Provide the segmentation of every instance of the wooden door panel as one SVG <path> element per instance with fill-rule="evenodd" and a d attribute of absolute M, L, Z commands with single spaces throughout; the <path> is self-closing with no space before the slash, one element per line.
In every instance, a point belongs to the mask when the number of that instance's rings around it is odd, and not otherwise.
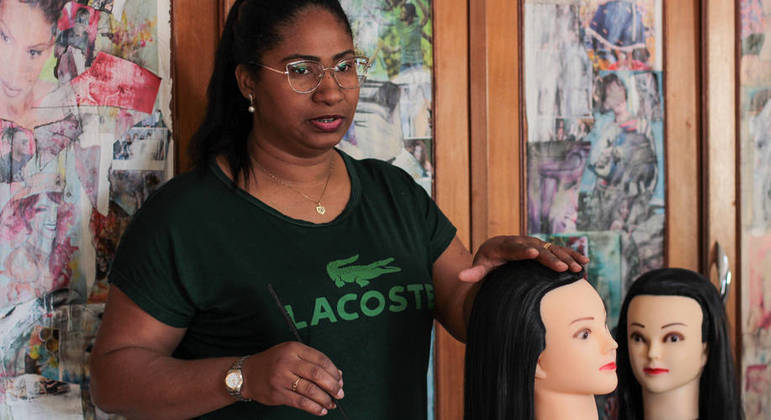
<path fill-rule="evenodd" d="M 172 2 L 172 76 L 173 80 L 172 101 L 175 148 L 175 172 L 180 173 L 191 169 L 192 163 L 187 154 L 191 137 L 202 122 L 206 107 L 206 90 L 213 68 L 215 51 L 219 37 L 219 22 L 220 10 L 217 2 L 203 1 L 196 2 Z"/>
<path fill-rule="evenodd" d="M 665 64 L 665 105 L 667 110 L 666 135 L 666 165 L 668 177 L 667 192 L 667 222 L 666 253 L 668 265 L 699 271 L 701 252 L 699 244 L 701 207 L 700 172 L 700 150 L 701 122 L 700 116 L 701 66 L 699 29 L 700 23 L 699 0 L 684 0 L 673 7 L 671 2 L 664 2 Z"/>
<path fill-rule="evenodd" d="M 711 275 L 712 282 L 717 285 L 716 271 L 711 270 L 711 263 L 715 258 L 715 244 L 720 243 L 735 271 L 738 261 L 737 228 L 738 211 L 737 200 L 737 151 L 736 122 L 737 98 L 736 48 L 736 23 L 734 19 L 726 19 L 725 16 L 736 16 L 736 1 L 712 1 L 705 3 L 702 11 L 704 18 L 702 49 L 704 54 L 702 90 L 703 94 L 703 138 L 701 159 L 703 167 L 702 187 L 704 196 L 701 247 L 701 272 Z M 740 351 L 737 345 L 741 337 L 740 312 L 737 297 L 740 297 L 741 279 L 736 278 L 729 292 L 726 304 L 733 351 L 737 361 Z"/>

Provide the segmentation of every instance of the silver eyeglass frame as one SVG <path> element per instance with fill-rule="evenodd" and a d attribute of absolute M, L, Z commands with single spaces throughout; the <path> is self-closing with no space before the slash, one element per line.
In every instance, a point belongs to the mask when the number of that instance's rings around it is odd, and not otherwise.
<path fill-rule="evenodd" d="M 257 66 L 273 71 L 273 72 L 286 75 L 290 88 L 297 93 L 308 94 L 312 93 L 318 89 L 327 71 L 331 71 L 334 80 L 340 89 L 354 89 L 361 86 L 361 84 L 367 77 L 366 71 L 363 76 L 357 76 L 360 80 L 358 86 L 349 88 L 342 86 L 336 75 L 339 71 L 337 69 L 337 65 L 343 61 L 361 59 L 366 60 L 366 68 L 368 72 L 371 65 L 369 58 L 365 56 L 354 56 L 352 57 L 344 58 L 339 60 L 332 66 L 326 67 L 318 61 L 312 60 L 298 60 L 287 63 L 284 71 L 263 64 L 253 63 Z M 318 79 L 316 84 L 312 89 L 304 91 L 296 89 L 292 84 L 289 73 L 289 66 L 290 66 L 306 62 L 319 64 L 322 70 L 321 75 Z"/>

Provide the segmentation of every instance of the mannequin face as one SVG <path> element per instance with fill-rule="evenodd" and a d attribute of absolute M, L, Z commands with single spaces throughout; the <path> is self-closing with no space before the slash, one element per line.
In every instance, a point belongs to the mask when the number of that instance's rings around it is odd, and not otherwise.
<path fill-rule="evenodd" d="M 633 298 L 629 304 L 627 324 L 630 362 L 634 375 L 644 390 L 653 393 L 662 393 L 671 391 L 699 380 L 703 369 L 707 361 L 707 344 L 702 342 L 702 312 L 699 303 L 693 299 L 681 296 L 663 296 L 641 295 Z"/>
<path fill-rule="evenodd" d="M 617 384 L 615 360 L 617 344 L 613 339 L 606 325 L 606 312 L 601 298 L 592 286 L 584 279 L 550 291 L 543 297 L 540 308 L 541 318 L 546 329 L 546 346 L 540 356 L 536 370 L 536 387 L 558 393 L 593 395 L 606 394 L 614 390 Z"/>

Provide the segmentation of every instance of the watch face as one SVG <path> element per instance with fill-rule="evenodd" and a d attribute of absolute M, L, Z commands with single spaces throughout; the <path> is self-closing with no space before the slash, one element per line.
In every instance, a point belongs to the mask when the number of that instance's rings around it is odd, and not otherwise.
<path fill-rule="evenodd" d="M 225 383 L 228 388 L 234 390 L 239 390 L 242 385 L 243 381 L 243 377 L 240 371 L 231 371 L 226 375 L 225 379 Z"/>

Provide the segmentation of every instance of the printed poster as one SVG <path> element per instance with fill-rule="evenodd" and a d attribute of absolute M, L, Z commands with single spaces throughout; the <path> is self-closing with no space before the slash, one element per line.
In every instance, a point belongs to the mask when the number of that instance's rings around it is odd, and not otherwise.
<path fill-rule="evenodd" d="M 0 57 L 0 73 L 0 289 L 0 418 L 94 418 L 96 411 L 88 397 L 87 357 L 107 292 L 106 273 L 127 222 L 150 193 L 168 179 L 172 172 L 173 151 L 170 117 L 170 4 L 168 0 L 99 0 L 28 2 L 1 0 L 0 5 L 0 30 L 4 42 Z"/>
<path fill-rule="evenodd" d="M 375 158 L 388 161 L 408 172 L 431 195 L 434 176 L 433 161 L 432 107 L 433 49 L 432 4 L 431 0 L 342 0 L 341 3 L 351 21 L 355 44 L 362 54 L 370 58 L 371 64 L 367 79 L 361 89 L 358 106 L 354 121 L 338 147 L 356 158 Z"/>
<path fill-rule="evenodd" d="M 771 419 L 771 324 L 771 229 L 771 133 L 771 23 L 771 3 L 767 0 L 739 0 L 738 4 L 739 26 L 737 35 L 740 39 L 739 86 L 740 99 L 739 118 L 740 160 L 741 255 L 740 275 L 743 282 L 741 302 L 742 312 L 742 392 L 745 414 L 748 420 Z"/>
<path fill-rule="evenodd" d="M 663 265 L 666 185 L 664 154 L 664 104 L 662 62 L 662 2 L 657 0 L 532 0 L 524 3 L 525 104 L 527 123 L 527 222 L 529 234 L 560 234 L 613 232 L 620 240 L 620 268 L 618 281 L 624 291 L 638 275 Z"/>

